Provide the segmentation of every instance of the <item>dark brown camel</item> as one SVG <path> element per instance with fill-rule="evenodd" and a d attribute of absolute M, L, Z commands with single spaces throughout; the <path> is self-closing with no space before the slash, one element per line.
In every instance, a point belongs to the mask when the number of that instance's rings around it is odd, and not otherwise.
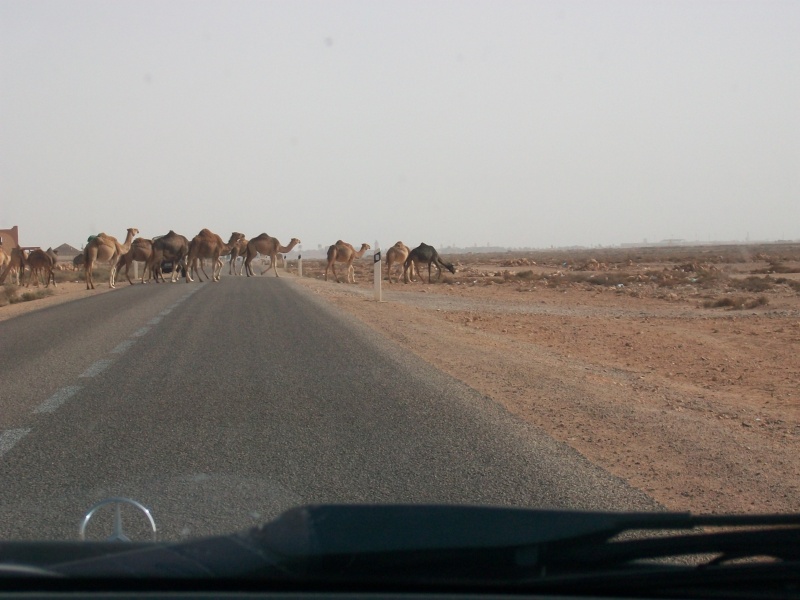
<path fill-rule="evenodd" d="M 435 248 L 422 242 L 419 246 L 411 250 L 404 263 L 404 269 L 403 274 L 405 283 L 409 283 L 408 274 L 409 269 L 416 263 L 417 272 L 420 273 L 419 265 L 427 263 L 429 274 L 429 278 L 428 283 L 431 284 L 431 266 L 434 265 L 438 268 L 437 282 L 441 277 L 442 271 L 442 266 L 454 274 L 456 271 L 453 265 L 442 260 Z M 423 279 L 420 274 L 420 281 Z"/>
<path fill-rule="evenodd" d="M 145 270 L 151 269 L 153 273 L 161 273 L 160 265 L 162 261 L 169 261 L 173 262 L 173 266 L 171 282 L 175 282 L 179 273 L 179 269 L 186 269 L 186 261 L 189 249 L 189 240 L 185 237 L 170 230 L 168 234 L 154 238 L 152 247 L 153 249 L 150 260 L 145 264 Z"/>

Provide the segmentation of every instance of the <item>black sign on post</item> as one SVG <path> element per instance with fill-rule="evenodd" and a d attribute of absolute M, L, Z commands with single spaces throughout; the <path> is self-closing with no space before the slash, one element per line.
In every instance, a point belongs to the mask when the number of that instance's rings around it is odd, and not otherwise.
<path fill-rule="evenodd" d="M 373 258 L 373 262 L 375 263 L 379 263 L 381 260 L 381 253 L 382 252 L 378 251 L 374 253 Z"/>

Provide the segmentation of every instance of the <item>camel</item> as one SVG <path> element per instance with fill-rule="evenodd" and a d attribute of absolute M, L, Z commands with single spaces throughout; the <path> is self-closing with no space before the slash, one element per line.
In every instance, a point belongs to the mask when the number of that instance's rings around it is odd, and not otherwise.
<path fill-rule="evenodd" d="M 263 233 L 248 242 L 245 263 L 245 270 L 248 276 L 255 276 L 251 264 L 258 254 L 269 256 L 271 260 L 270 268 L 274 268 L 275 276 L 278 277 L 277 262 L 277 257 L 278 253 L 288 253 L 298 244 L 302 242 L 298 239 L 293 237 L 287 246 L 282 246 L 277 238 L 271 237 L 267 233 Z M 269 268 L 261 273 L 263 274 L 269 270 Z"/>
<path fill-rule="evenodd" d="M 197 268 L 197 260 L 201 261 L 200 268 L 208 279 L 202 265 L 202 259 L 208 258 L 212 259 L 212 281 L 219 281 L 223 263 L 219 257 L 230 253 L 237 240 L 244 238 L 244 234 L 233 232 L 228 243 L 224 243 L 221 237 L 207 229 L 203 229 L 192 240 L 189 244 L 189 252 L 186 264 L 190 267 L 186 272 L 186 283 L 193 281 L 190 272 L 196 274 L 198 280 L 202 281 Z"/>
<path fill-rule="evenodd" d="M 288 246 L 279 245 L 277 249 L 276 260 L 274 263 L 272 257 L 270 257 L 270 262 L 269 266 L 261 271 L 261 275 L 266 274 L 270 269 L 275 268 L 277 277 L 277 270 L 278 262 L 282 256 L 284 269 L 286 268 L 286 254 L 292 250 L 296 244 L 300 243 L 300 240 L 293 237 Z"/>
<path fill-rule="evenodd" d="M 230 263 L 229 270 L 229 274 L 242 275 L 244 268 L 244 264 L 249 241 L 243 236 L 235 242 L 231 250 L 229 262 Z M 236 262 L 239 257 L 243 258 L 238 273 L 236 271 Z"/>
<path fill-rule="evenodd" d="M 4 282 L 8 274 L 12 273 L 12 282 L 15 277 L 17 285 L 22 285 L 22 282 L 25 268 L 27 264 L 27 258 L 24 252 L 21 248 L 16 247 L 11 249 L 9 256 L 9 260 L 0 276 L 0 285 Z"/>
<path fill-rule="evenodd" d="M 453 265 L 442 260 L 439 256 L 435 248 L 422 242 L 417 248 L 411 250 L 404 263 L 404 282 L 408 284 L 408 272 L 411 268 L 413 275 L 413 265 L 417 262 L 417 273 L 420 274 L 419 267 L 419 263 L 428 263 L 429 278 L 428 283 L 431 284 L 431 265 L 434 263 L 438 270 L 437 282 L 441 278 L 442 270 L 442 266 L 454 274 L 456 272 Z M 422 282 L 422 275 L 418 277 Z"/>
<path fill-rule="evenodd" d="M 86 289 L 94 289 L 93 278 L 92 274 L 95 262 L 105 262 L 110 265 L 109 286 L 115 288 L 116 265 L 119 257 L 127 252 L 135 236 L 139 233 L 138 229 L 128 228 L 124 244 L 120 244 L 117 239 L 104 233 L 90 237 L 84 251 Z"/>
<path fill-rule="evenodd" d="M 400 266 L 402 272 L 404 263 L 409 254 L 410 250 L 402 241 L 398 241 L 395 245 L 387 249 L 386 253 L 387 271 L 387 278 L 390 284 L 392 283 L 391 270 L 392 266 L 396 264 Z M 414 281 L 413 265 L 412 264 L 411 280 Z M 399 281 L 399 274 L 398 276 L 398 283 Z"/>
<path fill-rule="evenodd" d="M 74 257 L 72 262 L 74 270 L 78 270 L 85 265 L 83 253 L 79 254 Z"/>
<path fill-rule="evenodd" d="M 356 251 L 352 245 L 341 240 L 337 240 L 335 244 L 329 247 L 327 254 L 327 263 L 325 271 L 325 281 L 327 281 L 328 269 L 332 270 L 337 283 L 340 283 L 335 268 L 335 262 L 343 262 L 347 264 L 347 272 L 346 279 L 348 283 L 355 283 L 353 261 L 357 258 L 361 258 L 367 250 L 371 248 L 368 244 L 363 243 L 359 251 Z"/>
<path fill-rule="evenodd" d="M 163 276 L 161 269 L 161 265 L 163 261 L 169 261 L 173 262 L 173 267 L 171 281 L 173 284 L 177 279 L 180 268 L 183 268 L 186 272 L 186 259 L 188 255 L 189 247 L 189 240 L 185 237 L 170 230 L 167 234 L 153 238 L 152 243 L 152 253 L 150 258 L 145 265 L 145 270 Z M 158 282 L 158 276 L 155 281 Z"/>
<path fill-rule="evenodd" d="M 56 287 L 54 272 L 54 267 L 57 260 L 57 254 L 50 247 L 46 252 L 38 248 L 33 250 L 28 254 L 27 261 L 29 269 L 29 275 L 26 287 L 29 287 L 32 280 L 36 276 L 36 285 L 38 288 L 40 280 L 45 284 L 45 287 L 49 287 L 50 281 Z"/>
<path fill-rule="evenodd" d="M 119 257 L 116 268 L 119 273 L 121 267 L 125 266 L 125 275 L 130 284 L 133 285 L 129 272 L 132 261 L 143 262 L 145 265 L 141 278 L 141 283 L 145 283 L 145 276 L 148 274 L 157 280 L 161 272 L 152 261 L 148 272 L 147 265 L 153 253 L 153 241 L 142 237 L 134 239 L 127 253 Z M 160 260 L 158 265 L 160 268 Z"/>

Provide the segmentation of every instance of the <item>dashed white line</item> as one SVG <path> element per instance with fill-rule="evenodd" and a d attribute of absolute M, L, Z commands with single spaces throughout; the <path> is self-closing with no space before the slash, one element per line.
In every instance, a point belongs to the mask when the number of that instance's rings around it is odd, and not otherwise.
<path fill-rule="evenodd" d="M 38 406 L 34 411 L 34 413 L 48 413 L 53 412 L 67 400 L 80 390 L 81 386 L 67 386 L 60 389 L 48 399 Z"/>
<path fill-rule="evenodd" d="M 149 321 L 148 320 L 148 325 L 156 325 L 162 320 L 163 316 L 160 315 L 153 318 Z"/>
<path fill-rule="evenodd" d="M 131 337 L 140 337 L 145 335 L 150 330 L 150 326 L 146 326 L 142 327 L 131 335 Z"/>
<path fill-rule="evenodd" d="M 101 359 L 92 364 L 87 370 L 78 377 L 85 378 L 93 377 L 101 373 L 107 369 L 113 362 L 113 360 L 107 359 Z"/>
<path fill-rule="evenodd" d="M 162 310 L 159 314 L 161 317 L 166 316 L 171 313 L 171 312 L 173 309 L 172 307 Z"/>
<path fill-rule="evenodd" d="M 12 447 L 29 433 L 32 430 L 28 428 L 20 428 L 18 429 L 13 429 L 0 432 L 0 456 L 9 451 Z"/>
<path fill-rule="evenodd" d="M 136 340 L 127 339 L 129 340 L 125 340 L 119 344 L 113 349 L 111 351 L 112 354 L 121 354 L 125 352 L 136 343 Z"/>

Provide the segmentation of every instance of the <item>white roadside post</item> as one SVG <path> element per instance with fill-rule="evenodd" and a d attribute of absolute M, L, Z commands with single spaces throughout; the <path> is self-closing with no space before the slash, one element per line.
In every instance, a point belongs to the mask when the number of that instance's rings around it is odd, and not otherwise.
<path fill-rule="evenodd" d="M 134 265 L 134 280 L 138 280 L 139 279 L 138 270 L 138 261 L 132 261 Z M 126 273 L 127 275 L 127 271 L 126 269 Z"/>
<path fill-rule="evenodd" d="M 375 249 L 373 254 L 374 268 L 374 297 L 377 302 L 382 302 L 381 277 L 381 253 L 378 241 L 376 239 L 375 244 Z"/>
<path fill-rule="evenodd" d="M 302 278 L 302 244 L 298 244 L 298 277 Z"/>

